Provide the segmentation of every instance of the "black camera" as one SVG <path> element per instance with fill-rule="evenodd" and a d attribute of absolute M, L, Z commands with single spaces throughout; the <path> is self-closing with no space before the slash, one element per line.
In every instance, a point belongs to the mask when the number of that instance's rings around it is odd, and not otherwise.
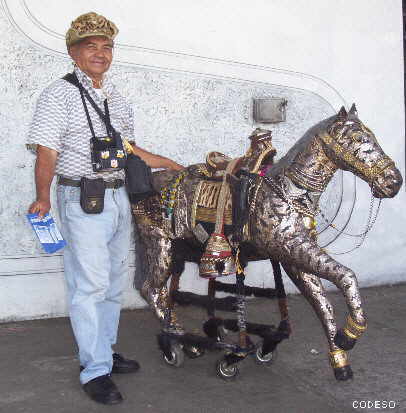
<path fill-rule="evenodd" d="M 90 139 L 91 157 L 92 166 L 94 172 L 111 171 L 119 170 L 123 169 L 126 165 L 127 156 L 120 134 L 114 131 L 111 136 L 99 137 L 94 137 Z"/>

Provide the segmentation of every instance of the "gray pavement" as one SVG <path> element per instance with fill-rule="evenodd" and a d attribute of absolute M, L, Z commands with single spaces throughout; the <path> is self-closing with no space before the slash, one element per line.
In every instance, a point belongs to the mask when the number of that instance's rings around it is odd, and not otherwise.
<path fill-rule="evenodd" d="M 114 406 L 102 406 L 91 401 L 81 389 L 78 380 L 78 365 L 69 320 L 65 318 L 0 324 L 0 412 L 15 413 L 21 412 L 34 413 L 150 412 L 154 413 L 203 412 L 229 413 L 249 412 L 286 413 L 406 412 L 405 309 L 406 284 L 363 289 L 362 294 L 369 321 L 369 330 L 351 353 L 351 361 L 354 372 L 354 380 L 342 383 L 335 380 L 327 359 L 327 345 L 318 320 L 303 297 L 297 295 L 289 296 L 290 312 L 294 331 L 290 339 L 280 344 L 277 358 L 273 366 L 257 366 L 251 356 L 240 364 L 240 376 L 234 382 L 225 382 L 216 376 L 214 366 L 221 353 L 211 352 L 198 359 L 187 359 L 181 368 L 170 367 L 164 363 L 155 340 L 160 327 L 149 310 L 137 310 L 122 313 L 117 350 L 131 357 L 136 357 L 141 364 L 141 370 L 133 375 L 121 375 L 114 378 L 125 398 L 124 404 Z M 275 301 L 257 299 L 249 301 L 248 308 L 250 321 L 278 323 L 277 306 Z M 198 330 L 205 318 L 204 310 L 189 307 L 179 309 L 179 317 L 190 330 Z M 346 313 L 343 299 L 337 293 L 329 293 L 336 310 L 338 321 L 343 322 Z M 369 403 L 377 402 L 373 408 L 362 408 Z M 390 404 L 385 409 L 384 402 Z"/>

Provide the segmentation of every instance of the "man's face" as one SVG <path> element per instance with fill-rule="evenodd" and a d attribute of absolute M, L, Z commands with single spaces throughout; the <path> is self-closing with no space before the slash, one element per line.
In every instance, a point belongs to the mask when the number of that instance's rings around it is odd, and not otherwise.
<path fill-rule="evenodd" d="M 113 55 L 113 45 L 112 41 L 105 37 L 97 36 L 91 36 L 74 45 L 69 48 L 69 54 L 78 66 L 78 67 L 92 78 L 98 78 L 109 69 Z"/>

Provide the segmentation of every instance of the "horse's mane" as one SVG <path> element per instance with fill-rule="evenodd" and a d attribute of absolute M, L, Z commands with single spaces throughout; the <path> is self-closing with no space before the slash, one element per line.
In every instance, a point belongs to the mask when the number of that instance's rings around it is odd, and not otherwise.
<path fill-rule="evenodd" d="M 269 171 L 267 175 L 271 177 L 279 175 L 283 170 L 290 166 L 293 161 L 299 153 L 303 152 L 315 135 L 320 134 L 320 132 L 325 131 L 336 119 L 338 115 L 334 115 L 330 117 L 321 121 L 312 127 L 308 129 L 305 133 L 294 145 L 283 157 L 272 166 Z"/>

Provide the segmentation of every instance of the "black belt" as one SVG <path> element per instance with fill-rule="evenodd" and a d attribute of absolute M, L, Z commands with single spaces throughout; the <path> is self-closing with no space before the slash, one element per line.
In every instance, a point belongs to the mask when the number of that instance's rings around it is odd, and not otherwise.
<path fill-rule="evenodd" d="M 58 183 L 59 185 L 76 187 L 80 187 L 80 180 L 75 180 L 59 176 L 58 179 Z M 114 179 L 116 180 L 109 181 L 105 181 L 105 187 L 109 189 L 117 189 L 123 186 L 124 185 L 124 181 L 120 179 Z"/>

